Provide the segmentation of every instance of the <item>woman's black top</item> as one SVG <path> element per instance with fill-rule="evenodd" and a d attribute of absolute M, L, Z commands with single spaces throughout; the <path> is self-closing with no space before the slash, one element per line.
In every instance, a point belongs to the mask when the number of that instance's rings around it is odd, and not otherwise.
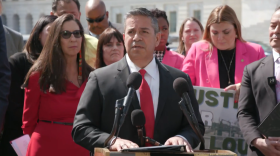
<path fill-rule="evenodd" d="M 218 56 L 219 72 L 220 88 L 225 88 L 230 85 L 229 82 L 229 77 L 230 79 L 231 84 L 235 84 L 235 79 L 234 81 L 235 73 L 235 64 L 236 50 L 235 48 L 231 50 L 219 50 L 218 48 Z M 227 68 L 229 71 L 229 76 L 228 78 L 228 73 Z M 232 59 L 232 62 L 231 67 L 230 64 L 230 63 Z M 223 60 L 224 58 L 224 62 Z M 230 66 L 230 68 L 228 67 Z"/>

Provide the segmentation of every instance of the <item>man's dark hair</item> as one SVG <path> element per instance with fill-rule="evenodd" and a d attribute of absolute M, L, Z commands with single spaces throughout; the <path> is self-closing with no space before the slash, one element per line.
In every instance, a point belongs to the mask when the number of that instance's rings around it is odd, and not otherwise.
<path fill-rule="evenodd" d="M 57 5 L 59 1 L 63 1 L 67 3 L 70 3 L 72 1 L 76 3 L 74 4 L 76 4 L 79 11 L 80 11 L 80 5 L 79 0 L 53 0 L 52 7 L 52 12 L 56 12 L 57 10 Z"/>
<path fill-rule="evenodd" d="M 279 10 L 280 10 L 280 6 L 277 6 L 276 10 L 275 8 L 275 12 Z"/>
<path fill-rule="evenodd" d="M 125 17 L 125 21 L 132 16 L 143 16 L 148 17 L 150 18 L 152 23 L 152 27 L 154 28 L 154 32 L 157 33 L 159 32 L 158 22 L 154 15 L 150 12 L 152 11 L 150 11 L 145 8 L 136 8 L 132 10 L 127 13 Z M 124 22 L 124 28 L 126 28 L 126 22 Z"/>
<path fill-rule="evenodd" d="M 155 9 L 150 10 L 151 12 L 154 16 L 154 17 L 159 18 L 161 17 L 165 19 L 168 25 L 169 25 L 169 23 L 167 17 L 166 12 L 158 9 L 157 8 Z"/>

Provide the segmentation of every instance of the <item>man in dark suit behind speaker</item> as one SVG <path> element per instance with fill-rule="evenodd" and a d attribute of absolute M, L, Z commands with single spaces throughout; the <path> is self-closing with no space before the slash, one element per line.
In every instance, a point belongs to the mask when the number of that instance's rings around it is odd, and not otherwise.
<path fill-rule="evenodd" d="M 5 37 L 6 42 L 7 56 L 8 58 L 12 55 L 17 52 L 21 52 L 23 49 L 23 39 L 22 35 L 18 32 L 9 28 L 9 27 L 3 25 Z M 2 13 L 2 0 L 0 0 L 0 16 Z"/>
<path fill-rule="evenodd" d="M 1 15 L 0 17 L 0 132 L 2 131 L 4 120 L 6 110 L 8 106 L 8 97 L 10 86 L 10 75 L 11 77 L 10 69 L 7 57 L 6 46 L 4 28 L 3 30 Z"/>
<path fill-rule="evenodd" d="M 273 49 L 273 54 L 258 61 L 252 63 L 245 67 L 241 86 L 241 90 L 239 100 L 238 117 L 240 128 L 243 134 L 244 138 L 249 146 L 248 151 L 248 156 L 260 156 L 264 155 L 271 156 L 280 156 L 280 138 L 278 137 L 275 138 L 269 137 L 265 139 L 257 128 L 261 121 L 263 121 L 269 114 L 280 100 L 280 7 L 278 7 L 272 16 L 269 29 L 270 44 Z"/>
<path fill-rule="evenodd" d="M 137 90 L 129 109 L 125 120 L 115 144 L 109 150 L 118 150 L 129 148 L 137 147 L 140 143 L 138 136 L 136 127 L 131 124 L 131 112 L 135 109 L 142 109 L 146 118 L 146 122 L 153 123 L 150 127 L 145 127 L 144 133 L 151 132 L 152 138 L 163 144 L 170 145 L 186 145 L 187 150 L 190 151 L 198 145 L 200 141 L 192 129 L 179 107 L 178 103 L 181 99 L 177 93 L 173 90 L 173 82 L 176 78 L 181 77 L 185 78 L 188 82 L 190 87 L 189 95 L 197 118 L 199 123 L 200 130 L 204 135 L 204 126 L 199 111 L 198 105 L 189 76 L 181 71 L 161 63 L 153 56 L 154 48 L 160 43 L 160 34 L 157 19 L 153 16 L 151 12 L 144 8 L 139 8 L 128 12 L 125 21 L 125 32 L 123 36 L 125 43 L 127 54 L 123 59 L 111 65 L 96 70 L 90 74 L 87 84 L 81 98 L 76 112 L 72 134 L 74 141 L 78 144 L 93 152 L 95 147 L 104 147 L 104 143 L 111 131 L 113 126 L 116 100 L 125 97 L 127 93 L 126 81 L 131 72 L 139 72 L 144 75 L 140 88 L 147 84 L 151 94 Z M 147 106 L 152 109 L 152 115 L 146 112 Z M 148 103 L 141 103 L 142 99 L 146 101 L 150 99 Z M 144 96 L 149 98 L 143 99 Z M 146 74 L 142 73 L 146 70 Z"/>
<path fill-rule="evenodd" d="M 10 27 L 3 26 L 4 28 L 6 41 L 7 51 L 7 57 L 11 57 L 10 56 L 17 52 L 22 52 L 23 50 L 23 46 L 24 46 L 23 42 L 23 38 L 21 34 L 18 32 L 9 28 Z"/>

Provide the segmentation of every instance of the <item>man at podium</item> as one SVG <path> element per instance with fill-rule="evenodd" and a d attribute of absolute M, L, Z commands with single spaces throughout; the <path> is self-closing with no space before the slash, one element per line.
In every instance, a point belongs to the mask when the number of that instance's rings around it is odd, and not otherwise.
<path fill-rule="evenodd" d="M 198 105 L 189 76 L 181 71 L 161 63 L 153 56 L 154 50 L 161 40 L 157 19 L 153 16 L 151 12 L 144 8 L 139 8 L 128 12 L 125 21 L 125 32 L 123 36 L 127 53 L 123 59 L 111 65 L 96 70 L 90 74 L 87 84 L 81 98 L 77 109 L 72 132 L 72 136 L 75 142 L 80 145 L 93 152 L 95 147 L 104 147 L 108 145 L 103 145 L 111 132 L 114 120 L 116 100 L 126 96 L 128 89 L 125 84 L 130 73 L 139 72 L 143 77 L 140 88 L 136 92 L 129 109 L 125 120 L 122 126 L 118 137 L 115 142 L 110 148 L 110 150 L 118 150 L 139 147 L 140 143 L 138 136 L 136 127 L 132 125 L 131 119 L 131 112 L 135 109 L 142 109 L 146 119 L 145 130 L 145 135 L 165 145 L 186 145 L 187 152 L 191 152 L 200 142 L 178 105 L 178 103 L 181 99 L 179 95 L 173 90 L 173 81 L 179 77 L 186 79 L 190 87 L 189 94 L 194 111 L 199 124 L 200 131 L 204 134 L 204 125 L 201 118 Z"/>

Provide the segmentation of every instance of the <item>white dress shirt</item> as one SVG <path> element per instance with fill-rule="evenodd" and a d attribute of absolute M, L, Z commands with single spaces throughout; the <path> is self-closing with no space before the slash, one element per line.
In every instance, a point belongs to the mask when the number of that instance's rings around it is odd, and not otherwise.
<path fill-rule="evenodd" d="M 274 65 L 274 70 L 275 68 L 274 72 L 274 76 L 278 76 L 277 75 L 280 71 L 280 70 L 276 70 L 279 69 L 280 69 L 280 62 L 277 60 L 280 56 L 280 54 L 273 49 L 273 53 Z"/>
<path fill-rule="evenodd" d="M 158 106 L 159 92 L 159 82 L 160 82 L 158 66 L 156 63 L 155 58 L 153 58 L 151 62 L 144 68 L 146 71 L 146 73 L 144 77 L 148 84 L 150 88 L 152 96 L 153 101 L 154 113 L 155 119 L 156 117 L 157 110 Z M 131 73 L 134 72 L 139 72 L 139 71 L 141 68 L 134 64 L 130 59 L 127 53 L 126 55 L 126 59 Z M 136 90 L 136 92 L 139 102 L 139 103 L 141 107 L 140 96 L 139 90 Z"/>
<path fill-rule="evenodd" d="M 276 91 L 276 98 L 278 104 L 280 101 L 280 79 L 279 81 L 280 73 L 280 61 L 278 59 L 280 56 L 280 54 L 273 49 L 273 53 L 274 65 L 274 75 L 276 78 L 277 82 L 275 87 Z"/>

